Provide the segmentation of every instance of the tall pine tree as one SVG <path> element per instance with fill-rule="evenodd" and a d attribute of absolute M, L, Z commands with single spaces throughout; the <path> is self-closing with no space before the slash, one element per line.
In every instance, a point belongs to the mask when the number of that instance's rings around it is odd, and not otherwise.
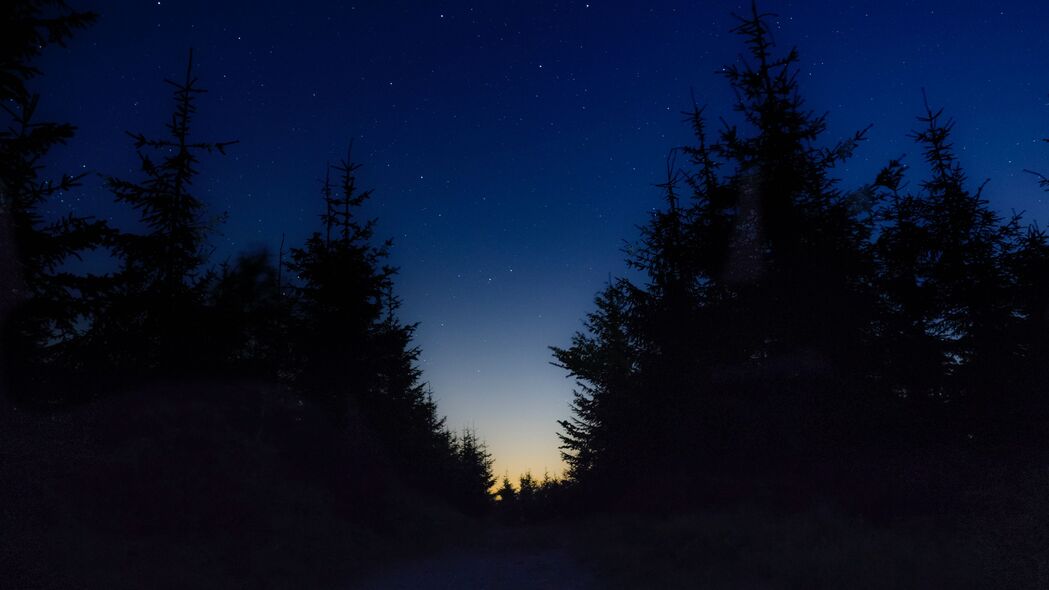
<path fill-rule="evenodd" d="M 290 324 L 290 356 L 286 372 L 297 392 L 320 403 L 338 423 L 351 431 L 369 432 L 408 485 L 437 494 L 467 512 L 480 513 L 490 501 L 488 490 L 493 484 L 490 456 L 480 439 L 470 430 L 457 437 L 448 432 L 417 366 L 419 351 L 412 343 L 415 325 L 402 323 L 396 315 L 401 303 L 392 290 L 396 269 L 386 264 L 391 240 L 373 244 L 375 219 L 360 221 L 359 209 L 373 192 L 358 189 L 357 172 L 361 166 L 348 157 L 328 170 L 321 188 L 324 211 L 321 216 L 322 229 L 310 235 L 303 248 L 291 248 L 289 268 L 294 274 L 294 316 Z"/>
<path fill-rule="evenodd" d="M 93 329 L 97 345 L 106 349 L 109 363 L 124 370 L 183 371 L 201 359 L 194 358 L 194 343 L 207 328 L 201 324 L 199 310 L 203 285 L 200 269 L 206 258 L 205 239 L 215 222 L 207 217 L 205 203 L 191 191 L 198 172 L 198 154 L 223 153 L 234 141 L 213 142 L 197 141 L 191 134 L 197 99 L 204 92 L 193 73 L 193 54 L 190 50 L 184 79 L 178 82 L 166 80 L 173 88 L 175 106 L 164 137 L 152 138 L 140 133 L 129 133 L 140 161 L 141 181 L 107 177 L 107 183 L 117 202 L 128 205 L 138 213 L 144 232 L 122 234 L 119 243 L 121 266 L 118 275 L 118 291 L 105 315 Z"/>
<path fill-rule="evenodd" d="M 622 280 L 608 286 L 595 298 L 596 310 L 588 314 L 584 326 L 586 331 L 574 334 L 569 348 L 551 348 L 558 364 L 578 383 L 571 406 L 573 417 L 558 422 L 562 430 L 559 434 L 563 458 L 568 465 L 568 476 L 578 481 L 593 478 L 601 480 L 610 479 L 627 464 L 636 462 L 623 454 L 636 452 L 636 447 L 628 442 L 639 436 L 636 428 L 639 411 L 635 384 L 637 365 L 637 352 L 631 340 L 629 296 L 630 285 Z"/>
<path fill-rule="evenodd" d="M 1002 394 L 1018 369 L 1013 333 L 1017 319 L 1013 302 L 1014 277 L 1010 270 L 1022 237 L 1019 216 L 1004 219 L 990 208 L 983 194 L 983 184 L 973 191 L 951 145 L 953 123 L 926 103 L 920 126 L 911 136 L 922 147 L 929 174 L 916 194 L 901 194 L 902 165 L 895 161 L 881 174 L 879 183 L 890 192 L 881 216 L 884 223 L 876 244 L 882 270 L 878 288 L 885 302 L 884 341 L 894 348 L 885 374 L 895 392 L 934 412 L 958 414 L 966 426 L 959 425 L 953 436 L 972 435 L 996 422 L 992 415 L 1012 404 Z"/>
<path fill-rule="evenodd" d="M 63 175 L 57 179 L 46 178 L 42 162 L 51 149 L 72 139 L 76 127 L 68 123 L 40 122 L 35 116 L 41 98 L 26 85 L 41 73 L 33 63 L 49 45 L 63 46 L 74 33 L 96 21 L 95 13 L 74 10 L 62 1 L 17 1 L 5 3 L 0 20 L 0 105 L 9 122 L 0 130 L 0 245 L 3 249 L 5 286 L 0 303 L 0 324 L 3 328 L 3 376 L 14 380 L 8 384 L 18 398 L 48 404 L 65 400 L 69 391 L 55 380 L 76 366 L 69 353 L 95 309 L 93 305 L 106 285 L 102 278 L 72 271 L 68 263 L 86 251 L 106 246 L 114 234 L 104 222 L 73 213 L 57 214 L 56 198 L 78 186 L 80 176 Z M 3 317 L 15 310 L 6 326 Z"/>
<path fill-rule="evenodd" d="M 356 185 L 356 172 L 360 167 L 348 158 L 334 169 L 339 175 L 337 188 L 327 172 L 322 189 L 324 212 L 321 216 L 323 231 L 313 232 L 302 248 L 291 248 L 289 268 L 297 278 L 296 292 L 299 320 L 293 339 L 295 346 L 295 379 L 301 390 L 315 397 L 340 419 L 345 419 L 351 396 L 364 397 L 377 386 L 372 356 L 371 338 L 383 320 L 384 298 L 391 290 L 394 269 L 384 264 L 390 244 L 389 240 L 377 246 L 372 244 L 375 220 L 358 221 L 358 209 L 371 195 L 371 191 L 359 191 Z"/>
<path fill-rule="evenodd" d="M 657 488 L 663 495 L 680 492 L 685 502 L 691 482 L 713 472 L 749 465 L 754 472 L 814 443 L 824 433 L 814 427 L 852 403 L 844 398 L 854 393 L 839 385 L 851 374 L 868 370 L 866 352 L 873 348 L 869 322 L 876 308 L 871 286 L 874 264 L 868 241 L 872 223 L 870 200 L 865 193 L 847 193 L 838 188 L 832 169 L 850 157 L 864 137 L 863 131 L 825 148 L 826 116 L 807 111 L 797 85 L 797 50 L 776 57 L 767 16 L 753 7 L 733 31 L 745 41 L 750 57 L 725 68 L 724 75 L 735 93 L 740 124 L 726 124 L 713 140 L 709 137 L 702 107 L 685 114 L 697 141 L 683 150 L 693 168 L 681 174 L 670 157 L 664 191 L 666 208 L 652 215 L 637 245 L 628 250 L 628 264 L 647 275 L 644 286 L 623 280 L 597 300 L 599 308 L 568 349 L 554 351 L 558 360 L 581 384 L 573 406 L 574 419 L 562 421 L 562 439 L 572 478 L 605 486 L 616 480 L 628 490 Z M 609 363 L 624 348 L 630 351 L 627 362 Z M 680 195 L 682 180 L 692 195 Z M 604 471 L 599 484 L 592 474 Z"/>

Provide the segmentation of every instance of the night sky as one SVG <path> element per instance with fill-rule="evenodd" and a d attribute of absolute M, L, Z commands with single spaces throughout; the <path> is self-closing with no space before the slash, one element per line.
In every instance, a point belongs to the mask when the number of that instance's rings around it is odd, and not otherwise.
<path fill-rule="evenodd" d="M 378 235 L 393 237 L 402 320 L 420 322 L 416 342 L 422 349 L 422 367 L 451 429 L 475 428 L 495 455 L 495 473 L 561 473 L 555 421 L 567 416 L 572 384 L 551 362 L 548 345 L 566 345 L 604 282 L 626 271 L 621 248 L 660 200 L 658 188 L 668 151 L 691 140 L 680 112 L 690 107 L 690 89 L 712 116 L 731 116 L 731 91 L 715 72 L 742 52 L 730 14 L 750 9 L 738 2 L 418 2 L 380 1 L 352 3 L 286 2 L 98 2 L 70 0 L 73 7 L 101 12 L 100 22 L 75 36 L 69 48 L 46 51 L 34 89 L 42 93 L 42 118 L 73 122 L 80 131 L 70 146 L 53 151 L 49 170 L 137 176 L 137 160 L 125 130 L 160 133 L 173 105 L 164 78 L 181 79 L 190 46 L 203 88 L 194 133 L 201 140 L 240 139 L 227 156 L 207 159 L 195 187 L 215 214 L 228 210 L 230 219 L 213 238 L 215 263 L 253 246 L 298 245 L 319 226 L 319 183 L 327 163 L 341 159 L 351 138 L 362 184 L 376 191 L 364 213 L 379 218 Z M 811 109 L 830 112 L 829 142 L 873 123 L 868 142 L 840 173 L 846 188 L 868 182 L 888 159 L 906 154 L 920 180 L 919 152 L 907 137 L 922 106 L 921 89 L 958 122 L 954 142 L 973 182 L 991 178 L 985 194 L 999 211 L 1027 210 L 1028 218 L 1049 226 L 1049 204 L 1025 168 L 1049 171 L 1049 100 L 1049 10 L 1043 2 L 768 1 L 762 7 L 778 14 L 775 36 L 783 49 L 796 44 L 802 55 L 802 89 Z M 62 205 L 125 222 L 133 216 L 113 203 L 95 174 Z"/>

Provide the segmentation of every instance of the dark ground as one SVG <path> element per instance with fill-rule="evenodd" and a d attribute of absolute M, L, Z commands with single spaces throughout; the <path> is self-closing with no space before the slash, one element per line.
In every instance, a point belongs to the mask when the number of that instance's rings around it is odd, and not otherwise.
<path fill-rule="evenodd" d="M 874 520 L 827 503 L 786 510 L 745 506 L 703 507 L 676 516 L 596 515 L 573 521 L 514 526 L 472 521 L 425 497 L 404 492 L 365 432 L 347 434 L 328 428 L 272 386 L 248 383 L 206 384 L 168 384 L 47 416 L 15 411 L 5 404 L 0 420 L 0 588 L 335 588 L 746 588 L 1049 588 L 1049 477 L 1034 477 L 1022 484 L 988 488 L 964 512 Z"/>

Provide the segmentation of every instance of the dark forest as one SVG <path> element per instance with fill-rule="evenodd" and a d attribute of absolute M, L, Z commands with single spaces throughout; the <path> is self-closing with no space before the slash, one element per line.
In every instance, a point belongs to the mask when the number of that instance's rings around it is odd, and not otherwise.
<path fill-rule="evenodd" d="M 904 151 L 859 187 L 842 182 L 840 171 L 866 146 L 870 127 L 838 139 L 804 97 L 804 62 L 757 4 L 740 8 L 719 48 L 743 56 L 701 82 L 727 86 L 735 100 L 729 113 L 712 113 L 696 90 L 682 118 L 692 142 L 667 148 L 660 209 L 636 212 L 638 233 L 624 237 L 626 272 L 609 278 L 567 346 L 550 346 L 551 359 L 576 385 L 558 429 L 564 474 L 495 474 L 491 449 L 476 429 L 449 426 L 422 369 L 415 323 L 402 317 L 390 230 L 366 208 L 384 195 L 363 182 L 367 152 L 351 137 L 341 158 L 301 172 L 316 223 L 305 241 L 243 251 L 224 261 L 215 256 L 215 237 L 230 217 L 198 190 L 203 171 L 220 167 L 244 145 L 233 129 L 198 129 L 198 110 L 236 108 L 211 103 L 192 48 L 176 48 L 185 63 L 181 78 L 154 80 L 154 99 L 170 108 L 159 134 L 128 130 L 125 143 L 138 168 L 117 173 L 54 170 L 47 162 L 54 149 L 80 150 L 75 123 L 40 120 L 39 60 L 55 48 L 70 47 L 106 13 L 56 0 L 15 0 L 0 10 L 0 267 L 0 379 L 0 586 L 7 588 L 456 588 L 811 588 L 1037 588 L 1049 583 L 1049 236 L 1036 218 L 992 207 L 987 183 L 968 176 L 955 141 L 955 119 L 922 91 Z M 55 214 L 55 199 L 95 179 L 107 192 L 106 210 Z M 1049 177 L 1027 170 L 1029 183 L 1049 193 Z M 114 223 L 111 209 L 135 221 Z"/>

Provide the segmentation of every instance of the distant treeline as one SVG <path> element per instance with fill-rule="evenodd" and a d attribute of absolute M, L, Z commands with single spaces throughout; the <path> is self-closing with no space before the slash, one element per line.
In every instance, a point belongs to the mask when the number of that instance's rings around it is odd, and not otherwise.
<path fill-rule="evenodd" d="M 865 129 L 837 143 L 825 141 L 826 117 L 808 110 L 798 90 L 798 51 L 778 52 L 770 33 L 770 18 L 754 8 L 735 27 L 749 55 L 723 69 L 735 96 L 734 114 L 711 132 L 703 108 L 695 106 L 685 115 L 695 142 L 670 153 L 664 184 L 665 204 L 641 229 L 641 238 L 627 250 L 627 263 L 646 277 L 643 282 L 616 278 L 596 297 L 596 307 L 568 348 L 553 348 L 557 362 L 579 382 L 570 418 L 559 423 L 570 485 L 588 506 L 644 508 L 695 507 L 710 502 L 760 498 L 789 505 L 830 497 L 873 511 L 925 510 L 1044 469 L 1049 443 L 1049 241 L 1044 231 L 1018 214 L 1004 217 L 989 207 L 981 185 L 967 178 L 951 142 L 954 123 L 927 101 L 911 136 L 925 177 L 911 182 L 906 159 L 891 160 L 870 183 L 848 191 L 833 175 L 863 144 Z"/>
<path fill-rule="evenodd" d="M 42 165 L 51 149 L 74 139 L 73 124 L 37 121 L 34 113 L 41 98 L 26 85 L 40 73 L 33 64 L 44 48 L 64 42 L 97 19 L 94 13 L 75 11 L 60 1 L 17 0 L 4 7 L 0 35 L 4 40 L 0 65 L 0 103 L 8 120 L 0 133 L 0 223 L 3 252 L 3 380 L 9 399 L 22 408 L 43 411 L 66 408 L 160 380 L 241 379 L 278 383 L 299 400 L 322 408 L 329 420 L 347 430 L 365 430 L 378 440 L 402 480 L 412 486 L 432 492 L 468 512 L 481 512 L 490 501 L 491 459 L 482 441 L 469 431 L 458 436 L 447 429 L 417 367 L 419 351 L 411 344 L 415 326 L 397 318 L 399 301 L 392 288 L 396 270 L 386 262 L 391 242 L 375 242 L 375 221 L 359 218 L 359 207 L 372 194 L 357 187 L 357 165 L 347 158 L 328 168 L 320 192 L 320 228 L 303 244 L 283 247 L 275 258 L 265 251 L 243 253 L 232 262 L 210 265 L 208 237 L 221 221 L 194 192 L 199 158 L 225 154 L 237 141 L 201 141 L 191 129 L 202 90 L 194 73 L 192 51 L 183 78 L 172 82 L 174 107 L 163 136 L 128 133 L 141 167 L 133 177 L 103 176 L 117 207 L 126 207 L 137 214 L 139 231 L 127 231 L 81 210 L 57 219 L 46 214 L 52 199 L 77 187 L 83 176 L 52 176 Z M 102 274 L 86 272 L 75 261 L 88 254 L 107 253 L 113 270 Z"/>

